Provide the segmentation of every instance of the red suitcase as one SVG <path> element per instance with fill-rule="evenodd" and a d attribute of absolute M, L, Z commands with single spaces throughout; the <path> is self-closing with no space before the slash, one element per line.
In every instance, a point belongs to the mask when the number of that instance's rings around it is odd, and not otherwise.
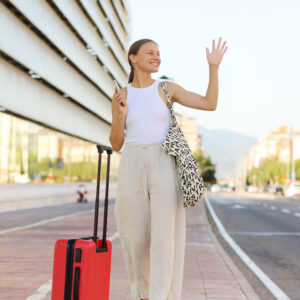
<path fill-rule="evenodd" d="M 55 245 L 54 256 L 52 290 L 52 300 L 109 300 L 109 295 L 110 275 L 112 246 L 110 240 L 106 240 L 107 217 L 108 203 L 109 178 L 110 162 L 110 156 L 112 153 L 112 148 L 100 145 L 97 145 L 99 155 L 98 160 L 97 187 L 96 193 L 94 225 L 94 233 L 93 237 L 89 237 L 77 239 L 62 239 L 57 241 Z M 105 198 L 104 209 L 103 234 L 102 240 L 97 237 L 99 202 L 100 179 L 101 169 L 101 160 L 103 151 L 106 151 L 108 155 L 107 165 Z"/>

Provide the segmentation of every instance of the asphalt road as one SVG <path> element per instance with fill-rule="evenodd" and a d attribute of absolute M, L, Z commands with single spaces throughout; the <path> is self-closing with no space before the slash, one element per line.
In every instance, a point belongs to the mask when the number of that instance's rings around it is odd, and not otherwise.
<path fill-rule="evenodd" d="M 65 203 L 57 205 L 20 210 L 4 212 L 0 212 L 0 235 L 2 231 L 18 229 L 19 227 L 23 227 L 30 226 L 37 223 L 41 222 L 54 220 L 55 218 L 66 217 L 86 212 L 93 211 L 95 206 L 95 201 L 90 201 L 87 203 Z M 104 199 L 100 199 L 99 206 L 99 219 L 103 217 L 103 209 Z M 116 199 L 109 199 L 109 205 L 113 205 Z"/>
<path fill-rule="evenodd" d="M 268 276 L 293 300 L 300 300 L 300 201 L 272 200 L 254 199 L 244 198 L 240 195 L 221 193 L 223 194 L 211 194 L 209 198 L 217 215 L 224 226 L 226 230 L 233 239 L 262 270 Z M 228 248 L 231 248 L 227 245 L 226 249 L 232 257 L 260 297 L 264 300 L 267 299 L 275 299 L 271 295 L 259 281 L 239 259 L 235 257 L 235 253 Z M 226 244 L 223 240 L 222 245 Z"/>

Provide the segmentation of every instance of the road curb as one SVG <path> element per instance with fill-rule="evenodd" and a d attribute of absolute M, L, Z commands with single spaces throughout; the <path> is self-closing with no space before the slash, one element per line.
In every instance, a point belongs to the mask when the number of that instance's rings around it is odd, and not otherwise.
<path fill-rule="evenodd" d="M 211 222 L 213 222 L 212 218 L 207 207 L 206 202 L 207 201 L 203 200 L 204 213 L 205 217 L 205 221 L 207 225 L 209 233 L 215 245 L 216 249 L 225 262 L 229 269 L 240 285 L 240 286 L 246 297 L 250 300 L 260 300 L 260 299 L 247 280 L 241 272 L 237 267 L 233 261 L 223 248 L 213 231 Z"/>

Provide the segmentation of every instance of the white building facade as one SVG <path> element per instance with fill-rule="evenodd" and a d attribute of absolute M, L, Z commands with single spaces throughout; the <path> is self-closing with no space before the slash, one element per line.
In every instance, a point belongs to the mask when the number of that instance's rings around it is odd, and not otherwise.
<path fill-rule="evenodd" d="M 16 0 L 0 2 L 0 110 L 61 132 L 95 143 L 109 145 L 109 134 L 112 120 L 111 107 L 111 99 L 114 92 L 114 77 L 122 87 L 127 84 L 129 71 L 127 56 L 130 27 L 127 1 L 121 0 L 86 0 L 76 1 L 66 0 L 62 1 Z"/>

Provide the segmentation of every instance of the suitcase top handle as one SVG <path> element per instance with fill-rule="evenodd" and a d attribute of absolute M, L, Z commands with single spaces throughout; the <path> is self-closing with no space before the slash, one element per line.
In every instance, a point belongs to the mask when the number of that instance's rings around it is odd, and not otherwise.
<path fill-rule="evenodd" d="M 103 153 L 105 150 L 108 154 L 112 154 L 113 150 L 112 152 L 112 148 L 104 145 L 97 145 L 98 153 Z"/>

